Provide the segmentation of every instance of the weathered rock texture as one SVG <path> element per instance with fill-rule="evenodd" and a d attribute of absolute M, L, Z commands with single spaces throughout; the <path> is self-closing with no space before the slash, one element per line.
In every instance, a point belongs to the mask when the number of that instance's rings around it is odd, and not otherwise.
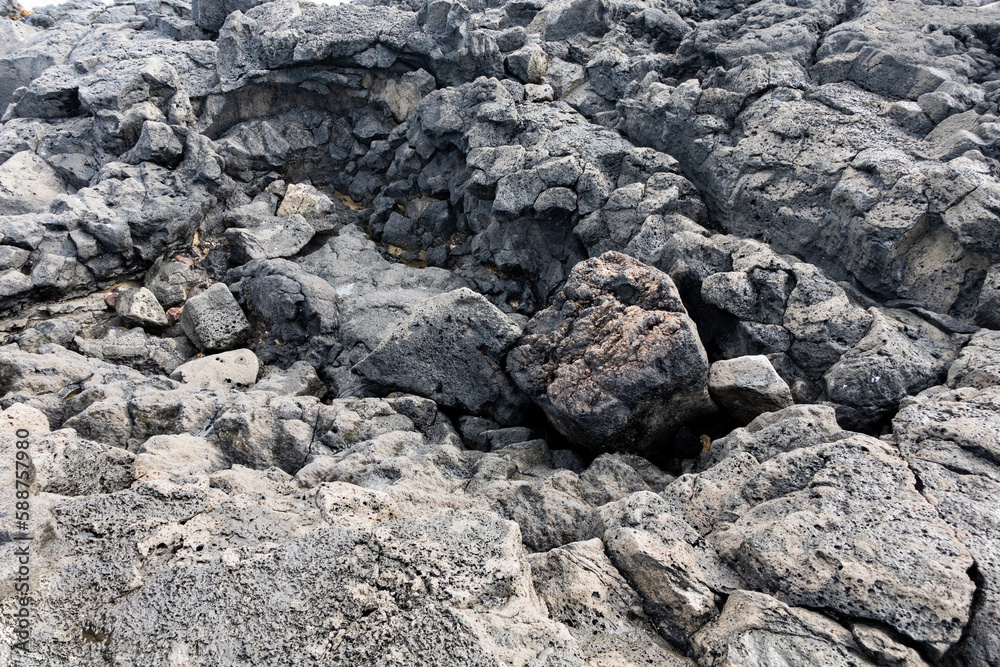
<path fill-rule="evenodd" d="M 489 0 L 359 0 L 337 4 L 290 0 L 77 0 L 28 12 L 11 0 L 0 4 L 0 474 L 0 665 L 462 665 L 571 667 L 841 665 L 988 667 L 1000 664 L 1000 236 L 1000 11 L 986 0 Z M 21 605 L 15 549 L 30 543 L 30 640 L 20 649 L 12 620 Z"/>
<path fill-rule="evenodd" d="M 611 252 L 577 265 L 552 305 L 532 318 L 518 344 L 508 356 L 507 366 L 517 385 L 543 409 L 554 427 L 572 442 L 596 450 L 618 449 L 642 453 L 657 449 L 682 423 L 703 415 L 712 409 L 707 393 L 708 363 L 694 323 L 688 316 L 670 277 L 623 254 Z"/>

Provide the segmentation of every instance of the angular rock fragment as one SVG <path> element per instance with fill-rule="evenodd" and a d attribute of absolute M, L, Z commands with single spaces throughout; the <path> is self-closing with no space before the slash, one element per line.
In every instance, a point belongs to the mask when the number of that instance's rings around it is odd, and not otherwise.
<path fill-rule="evenodd" d="M 993 266 L 985 277 L 977 303 L 977 307 L 975 315 L 976 322 L 981 325 L 993 329 L 1000 329 L 1000 266 Z"/>
<path fill-rule="evenodd" d="M 832 401 L 847 406 L 842 415 L 845 425 L 855 428 L 862 428 L 896 407 L 902 398 L 939 383 L 954 358 L 954 346 L 943 333 L 914 317 L 910 323 L 888 318 L 876 309 L 871 309 L 871 327 L 865 336 L 850 350 L 843 354 L 824 376 L 827 394 Z"/>
<path fill-rule="evenodd" d="M 815 377 L 820 376 L 848 350 L 861 340 L 870 330 L 873 315 L 861 308 L 851 303 L 843 289 L 828 279 L 812 266 L 797 263 L 794 267 L 797 283 L 789 297 L 782 324 L 795 337 L 788 355 L 805 371 Z"/>
<path fill-rule="evenodd" d="M 668 506 L 658 497 L 648 492 L 640 492 L 595 510 L 585 525 L 585 530 L 603 539 L 606 551 L 618 570 L 625 575 L 643 598 L 645 611 L 650 616 L 661 635 L 677 646 L 688 647 L 691 636 L 705 624 L 717 616 L 716 597 L 709 583 L 710 575 L 702 570 L 695 544 L 701 539 L 690 526 L 669 514 Z"/>
<path fill-rule="evenodd" d="M 134 147 L 121 157 L 124 162 L 135 164 L 145 161 L 150 161 L 168 167 L 175 167 L 182 161 L 184 147 L 170 126 L 164 123 L 147 120 L 143 123 L 140 135 Z"/>
<path fill-rule="evenodd" d="M 669 276 L 617 252 L 610 252 L 577 265 L 553 304 L 533 318 L 508 358 L 507 367 L 517 385 L 541 407 L 554 427 L 576 444 L 592 449 L 665 454 L 664 441 L 684 422 L 704 415 L 714 409 L 707 392 L 708 361 L 694 324 L 689 318 Z"/>
<path fill-rule="evenodd" d="M 204 272 L 179 261 L 172 261 L 158 264 L 146 274 L 144 286 L 151 291 L 163 307 L 169 308 L 182 304 L 186 301 L 193 288 L 200 283 L 204 282 L 207 276 Z"/>
<path fill-rule="evenodd" d="M 115 305 L 116 312 L 126 323 L 143 327 L 158 328 L 165 327 L 169 324 L 164 310 L 152 292 L 145 288 L 126 290 L 118 296 Z"/>
<path fill-rule="evenodd" d="M 230 244 L 231 256 L 235 264 L 243 264 L 255 260 L 261 260 L 292 256 L 304 247 L 313 237 L 315 230 L 301 215 L 294 214 L 283 218 L 275 217 L 262 221 L 256 226 L 247 229 L 239 228 L 231 228 L 225 232 Z"/>
<path fill-rule="evenodd" d="M 216 32 L 222 27 L 228 15 L 236 11 L 244 12 L 262 3 L 258 0 L 192 0 L 191 7 L 191 17 L 198 26 L 207 31 Z"/>
<path fill-rule="evenodd" d="M 756 462 L 763 462 L 793 449 L 830 442 L 848 436 L 849 432 L 842 429 L 837 422 L 835 410 L 831 406 L 813 405 L 795 405 L 773 412 L 763 413 L 743 428 L 737 428 L 722 438 L 711 442 L 708 451 L 702 453 L 698 460 L 697 469 L 706 470 L 725 459 L 744 453 L 752 455 Z"/>
<path fill-rule="evenodd" d="M 215 283 L 204 292 L 190 299 L 185 303 L 181 318 L 181 325 L 185 333 L 198 348 L 204 351 L 215 351 L 235 348 L 246 341 L 250 333 L 249 322 L 227 286 L 222 283 Z"/>
<path fill-rule="evenodd" d="M 192 360 L 177 367 L 171 374 L 172 379 L 204 389 L 247 389 L 256 382 L 259 370 L 259 362 L 255 354 L 250 349 L 238 349 Z"/>
<path fill-rule="evenodd" d="M 334 205 L 330 198 L 309 184 L 293 184 L 287 184 L 283 198 L 276 212 L 277 217 L 289 216 L 294 214 L 301 215 L 307 219 L 312 218 L 322 217 L 334 209 Z"/>
<path fill-rule="evenodd" d="M 521 332 L 520 328 L 483 297 L 464 287 L 426 300 L 415 308 L 413 314 L 388 334 L 375 350 L 352 368 L 353 372 L 381 385 L 427 397 L 442 405 L 457 407 L 474 414 L 489 415 L 502 424 L 518 423 L 521 419 L 527 402 L 503 371 L 504 358 Z"/>

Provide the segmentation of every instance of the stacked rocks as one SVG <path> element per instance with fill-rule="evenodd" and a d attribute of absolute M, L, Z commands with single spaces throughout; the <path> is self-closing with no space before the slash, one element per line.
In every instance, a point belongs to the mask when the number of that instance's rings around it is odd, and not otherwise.
<path fill-rule="evenodd" d="M 679 665 L 1000 665 L 1000 332 L 1000 249 L 995 231 L 1000 189 L 1000 17 L 986 0 L 752 3 L 633 0 L 388 0 L 326 4 L 288 0 L 73 1 L 31 11 L 0 0 L 0 458 L 28 472 L 29 519 L 17 518 L 18 489 L 0 488 L 0 559 L 31 537 L 31 641 L 9 652 L 22 664 Z M 21 607 L 10 568 L 0 575 L 3 609 Z"/>

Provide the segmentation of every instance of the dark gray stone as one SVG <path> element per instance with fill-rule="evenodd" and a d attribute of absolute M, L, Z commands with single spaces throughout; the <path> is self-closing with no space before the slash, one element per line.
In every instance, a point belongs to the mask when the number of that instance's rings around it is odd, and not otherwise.
<path fill-rule="evenodd" d="M 232 349 L 245 343 L 250 334 L 250 324 L 229 288 L 223 283 L 215 283 L 204 292 L 185 302 L 181 318 L 181 325 L 185 333 L 201 351 L 216 351 Z"/>

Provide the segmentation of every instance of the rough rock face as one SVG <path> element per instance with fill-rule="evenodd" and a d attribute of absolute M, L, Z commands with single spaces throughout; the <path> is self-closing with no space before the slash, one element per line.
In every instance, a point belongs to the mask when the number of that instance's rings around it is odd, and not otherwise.
<path fill-rule="evenodd" d="M 464 287 L 424 301 L 417 306 L 412 315 L 388 334 L 375 350 L 353 367 L 352 371 L 376 383 L 429 398 L 441 405 L 460 408 L 470 414 L 488 414 L 502 424 L 517 423 L 523 413 L 526 401 L 503 372 L 504 359 L 522 330 L 483 297 Z"/>
<path fill-rule="evenodd" d="M 777 373 L 768 359 L 763 354 L 719 361 L 711 366 L 708 381 L 709 390 L 714 399 L 728 411 L 742 421 L 749 422 L 762 413 L 775 411 L 793 404 L 793 398 L 787 384 Z"/>
<path fill-rule="evenodd" d="M 201 294 L 187 301 L 181 317 L 181 326 L 192 342 L 202 350 L 213 351 L 231 349 L 246 341 L 250 331 L 248 320 L 225 284 L 217 283 Z"/>
<path fill-rule="evenodd" d="M 997 631 L 1000 627 L 1000 560 L 993 535 L 997 527 L 995 504 L 1000 494 L 1000 473 L 997 466 L 997 453 L 1000 449 L 999 392 L 996 386 L 976 391 L 970 388 L 929 391 L 912 400 L 899 412 L 894 421 L 896 442 L 922 484 L 924 494 L 967 546 L 975 561 L 973 573 L 978 585 L 978 597 L 973 616 L 965 634 L 955 650 L 956 657 L 970 664 L 989 664 L 996 661 L 1000 653 Z"/>
<path fill-rule="evenodd" d="M 288 0 L 75 0 L 29 12 L 12 0 L 0 2 L 0 471 L 10 483 L 0 485 L 0 610 L 6 620 L 26 607 L 31 636 L 0 622 L 0 665 L 439 665 L 635 667 L 653 665 L 842 665 L 988 667 L 1000 664 L 1000 242 L 1000 14 L 989 0 L 547 0 L 357 0 L 335 4 Z M 31 545 L 28 603 L 16 591 L 22 545 Z"/>
<path fill-rule="evenodd" d="M 884 636 L 875 636 L 890 646 L 876 654 L 864 641 L 871 635 L 863 634 L 866 629 L 856 628 L 854 634 L 820 614 L 802 608 L 790 607 L 767 595 L 740 590 L 729 597 L 720 618 L 695 636 L 696 650 L 704 665 L 769 664 L 789 664 L 862 665 L 891 664 L 926 665 L 915 651 Z"/>
<path fill-rule="evenodd" d="M 905 462 L 879 441 L 856 435 L 830 444 L 798 449 L 767 461 L 746 480 L 742 492 L 750 504 L 736 522 L 713 533 L 711 540 L 744 578 L 766 591 L 779 592 L 790 602 L 814 608 L 830 608 L 854 616 L 880 621 L 925 646 L 937 658 L 960 638 L 968 619 L 975 585 L 965 572 L 974 564 L 971 555 L 923 496 L 916 491 L 915 480 Z"/>
<path fill-rule="evenodd" d="M 508 356 L 507 367 L 517 385 L 543 409 L 553 425 L 572 442 L 596 451 L 611 448 L 643 453 L 653 450 L 684 422 L 698 417 L 713 409 L 707 394 L 708 362 L 699 337 L 669 277 L 620 253 L 610 252 L 577 265 L 552 305 L 531 319 L 517 345 Z"/>

